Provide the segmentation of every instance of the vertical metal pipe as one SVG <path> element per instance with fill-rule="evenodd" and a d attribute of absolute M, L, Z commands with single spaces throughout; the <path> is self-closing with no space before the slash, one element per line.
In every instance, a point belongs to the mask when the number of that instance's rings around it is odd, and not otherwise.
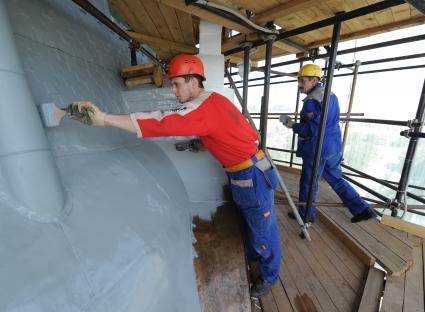
<path fill-rule="evenodd" d="M 64 203 L 64 195 L 61 181 L 38 113 L 25 78 L 24 72 L 17 53 L 12 31 L 6 11 L 4 0 L 0 0 L 0 92 L 1 96 L 0 115 L 0 166 L 13 200 L 17 204 L 15 208 L 25 215 L 39 220 L 50 221 L 58 216 L 62 210 Z"/>
<path fill-rule="evenodd" d="M 297 94 L 296 98 L 295 115 L 294 122 L 297 123 L 298 119 L 299 102 L 300 96 L 300 91 L 297 83 Z M 291 147 L 290 162 L 290 167 L 294 166 L 293 165 L 293 163 L 294 153 L 291 151 L 294 151 L 295 145 L 295 139 L 296 135 L 295 132 L 293 132 L 292 137 Z M 300 69 L 302 68 L 303 64 L 303 62 L 300 62 Z"/>
<path fill-rule="evenodd" d="M 130 45 L 131 62 L 132 67 L 133 66 L 137 65 L 137 61 L 136 48 L 132 45 Z"/>
<path fill-rule="evenodd" d="M 402 198 L 407 188 L 410 172 L 411 166 L 415 155 L 418 139 L 417 137 L 411 137 L 409 143 L 404 163 L 395 199 L 396 203 L 402 203 Z M 423 124 L 425 120 L 425 79 L 424 82 L 420 98 L 416 115 L 415 120 L 416 124 L 414 127 L 414 132 L 420 132 Z"/>
<path fill-rule="evenodd" d="M 250 59 L 250 50 L 252 46 L 252 42 L 244 42 L 240 45 L 242 46 L 244 50 L 243 71 L 244 69 L 243 76 L 243 93 L 242 114 L 247 117 L 248 108 L 247 110 L 248 94 L 248 84 L 250 65 L 249 67 Z"/>
<path fill-rule="evenodd" d="M 261 138 L 260 145 L 263 151 L 266 147 L 267 127 L 268 115 L 269 93 L 270 89 L 270 78 L 271 68 L 272 48 L 273 42 L 277 36 L 274 35 L 267 36 L 266 49 L 266 55 L 264 77 L 264 90 L 262 102 L 260 121 L 260 130 Z"/>
<path fill-rule="evenodd" d="M 347 115 L 346 118 L 350 119 L 350 115 L 352 111 L 353 103 L 356 87 L 357 80 L 359 67 L 362 63 L 360 61 L 356 61 L 355 66 L 352 84 L 350 97 L 349 104 L 347 111 Z M 349 120 L 347 120 L 345 125 L 344 130 L 342 146 L 342 151 L 344 154 L 347 139 L 348 135 L 349 124 Z"/>
<path fill-rule="evenodd" d="M 321 156 L 321 153 L 324 136 L 328 110 L 329 106 L 330 92 L 331 92 L 333 76 L 337 52 L 341 26 L 342 24 L 338 23 L 334 25 L 333 31 L 332 42 L 329 60 L 326 83 L 323 100 L 321 118 L 317 144 L 316 145 L 314 161 L 309 188 L 308 200 L 307 201 L 305 219 L 306 217 L 306 223 L 309 222 L 309 216 L 313 199 L 314 189 L 315 184 L 319 165 Z"/>
<path fill-rule="evenodd" d="M 323 75 L 323 77 L 327 77 L 328 70 L 329 60 L 330 59 L 326 59 L 325 62 L 324 70 Z M 322 82 L 324 87 L 326 87 L 327 79 L 328 78 L 323 78 L 323 81 Z"/>

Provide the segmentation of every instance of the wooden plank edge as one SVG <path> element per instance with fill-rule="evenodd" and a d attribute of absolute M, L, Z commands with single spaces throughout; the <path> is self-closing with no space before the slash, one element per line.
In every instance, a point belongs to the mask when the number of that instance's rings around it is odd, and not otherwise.
<path fill-rule="evenodd" d="M 369 270 L 366 282 L 364 288 L 362 296 L 358 310 L 360 312 L 370 312 L 379 311 L 380 299 L 382 296 L 384 288 L 384 282 L 385 272 L 377 269 L 371 266 Z"/>
<path fill-rule="evenodd" d="M 323 224 L 338 238 L 360 259 L 362 263 L 368 266 L 373 266 L 376 262 L 376 258 L 372 255 L 364 248 L 357 243 L 353 238 L 340 227 L 322 211 L 319 209 L 316 210 L 316 215 Z"/>
<path fill-rule="evenodd" d="M 399 230 L 401 230 L 411 234 L 413 234 L 420 237 L 425 238 L 425 227 L 403 220 L 389 216 L 385 215 L 383 215 L 381 219 L 381 224 L 383 224 Z"/>

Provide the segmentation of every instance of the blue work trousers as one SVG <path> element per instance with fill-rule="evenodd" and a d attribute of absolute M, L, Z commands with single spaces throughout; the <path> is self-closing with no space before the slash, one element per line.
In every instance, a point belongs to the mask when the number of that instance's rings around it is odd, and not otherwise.
<path fill-rule="evenodd" d="M 370 207 L 360 196 L 357 192 L 342 176 L 341 164 L 342 158 L 342 153 L 337 153 L 330 156 L 321 158 L 314 187 L 313 201 L 316 200 L 318 189 L 318 182 L 320 177 L 323 176 L 324 178 L 341 199 L 345 206 L 347 206 L 353 216 L 355 216 L 361 213 L 366 209 Z M 307 202 L 308 198 L 309 187 L 311 179 L 314 160 L 313 156 L 302 157 L 303 161 L 302 170 L 299 186 L 299 202 Z M 302 218 L 305 219 L 306 209 L 305 205 L 299 205 L 299 211 Z M 316 210 L 313 204 L 310 211 L 309 221 L 314 220 L 316 211 Z"/>
<path fill-rule="evenodd" d="M 263 171 L 255 166 L 233 173 L 227 172 L 229 179 L 233 199 L 243 216 L 244 222 L 245 249 L 248 259 L 253 260 L 259 260 L 259 266 L 261 278 L 273 284 L 279 277 L 281 252 L 278 227 L 274 206 L 274 192 L 278 183 L 278 179 L 275 171 L 271 166 L 267 169 Z M 252 159 L 256 163 L 255 155 Z M 263 159 L 264 162 L 269 160 Z"/>

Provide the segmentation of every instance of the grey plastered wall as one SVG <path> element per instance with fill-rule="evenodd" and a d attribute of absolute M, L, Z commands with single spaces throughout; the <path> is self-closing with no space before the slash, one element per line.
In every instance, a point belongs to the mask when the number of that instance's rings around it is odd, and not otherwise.
<path fill-rule="evenodd" d="M 193 213 L 208 217 L 222 200 L 222 186 L 226 181 L 218 165 L 209 155 L 175 151 L 173 145 L 175 138 L 163 140 L 137 140 L 134 136 L 115 129 L 88 127 L 66 119 L 61 127 L 45 130 L 64 186 L 66 197 L 65 215 L 56 223 L 43 223 L 21 215 L 18 202 L 8 193 L 6 181 L 0 171 L 0 284 L 0 311 L 200 311 L 193 262 L 191 219 Z M 87 14 L 82 13 L 72 1 L 52 0 L 6 0 L 7 11 L 12 24 L 16 44 L 35 103 L 54 102 L 63 107 L 72 100 L 92 100 L 109 113 L 124 113 L 130 110 L 164 108 L 164 102 L 154 104 L 158 90 L 142 88 L 135 91 L 125 90 L 119 75 L 119 69 L 129 64 L 129 52 L 126 44 Z M 152 102 L 134 101 L 130 107 L 124 99 L 128 99 L 128 92 L 135 92 Z M 90 1 L 107 14 L 106 0 Z M 170 107 L 178 104 L 169 102 Z"/>

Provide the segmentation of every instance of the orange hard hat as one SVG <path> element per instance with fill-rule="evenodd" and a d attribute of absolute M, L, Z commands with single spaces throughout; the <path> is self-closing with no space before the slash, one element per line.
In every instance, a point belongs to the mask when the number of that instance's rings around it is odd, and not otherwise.
<path fill-rule="evenodd" d="M 207 79 L 205 77 L 203 64 L 201 60 L 197 56 L 186 54 L 181 54 L 176 56 L 170 61 L 168 73 L 169 79 L 180 76 L 189 75 L 199 75 L 203 80 Z"/>

